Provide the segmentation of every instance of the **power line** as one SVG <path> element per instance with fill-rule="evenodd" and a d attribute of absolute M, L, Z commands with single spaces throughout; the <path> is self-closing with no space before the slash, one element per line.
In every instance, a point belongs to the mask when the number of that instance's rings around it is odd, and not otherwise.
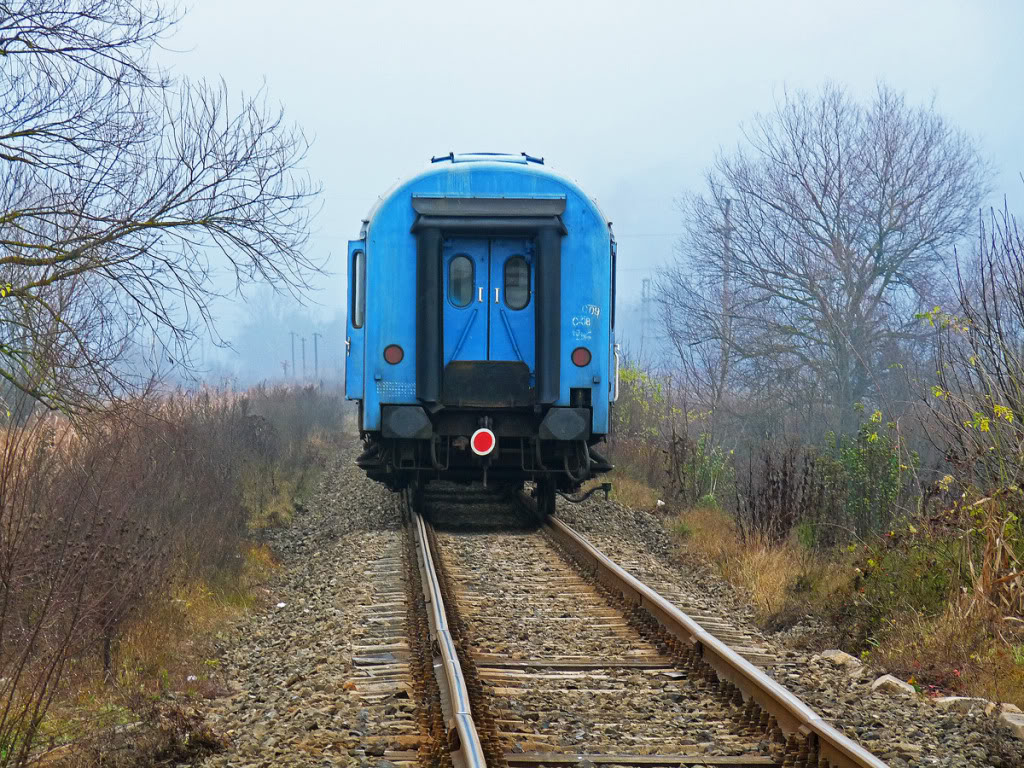
<path fill-rule="evenodd" d="M 683 233 L 624 233 L 615 232 L 615 240 L 634 238 L 668 237 L 678 238 L 682 238 Z"/>

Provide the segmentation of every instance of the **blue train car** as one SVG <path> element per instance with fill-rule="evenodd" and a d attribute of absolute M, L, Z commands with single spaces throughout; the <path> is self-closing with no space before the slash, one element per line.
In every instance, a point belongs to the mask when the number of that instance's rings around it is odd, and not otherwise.
<path fill-rule="evenodd" d="M 611 468 L 595 447 L 608 434 L 610 407 L 617 394 L 617 358 L 614 333 L 616 243 L 610 225 L 594 202 L 572 182 L 544 168 L 543 161 L 524 155 L 452 154 L 434 159 L 425 171 L 403 182 L 379 199 L 348 248 L 349 304 L 346 346 L 346 396 L 359 405 L 359 430 L 367 447 L 357 461 L 369 476 L 397 489 L 436 479 L 515 485 L 534 479 L 542 506 L 553 506 L 555 490 L 572 491 L 594 474 Z"/>

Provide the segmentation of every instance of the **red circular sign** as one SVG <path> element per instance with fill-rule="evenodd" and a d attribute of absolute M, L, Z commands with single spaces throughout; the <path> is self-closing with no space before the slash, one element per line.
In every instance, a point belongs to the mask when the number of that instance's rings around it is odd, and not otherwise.
<path fill-rule="evenodd" d="M 496 437 L 490 429 L 482 428 L 474 432 L 469 443 L 474 453 L 481 456 L 485 456 L 492 452 L 496 444 Z"/>
<path fill-rule="evenodd" d="M 574 364 L 579 367 L 586 367 L 591 361 L 592 357 L 590 351 L 584 347 L 577 347 L 571 354 L 571 359 Z"/>

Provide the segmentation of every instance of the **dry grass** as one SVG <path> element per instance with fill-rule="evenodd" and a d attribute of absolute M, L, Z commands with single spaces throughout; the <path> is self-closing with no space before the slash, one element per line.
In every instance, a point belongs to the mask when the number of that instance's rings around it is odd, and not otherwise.
<path fill-rule="evenodd" d="M 611 498 L 626 506 L 638 509 L 644 509 L 648 510 L 655 509 L 660 493 L 645 483 L 614 472 L 611 476 L 612 487 Z"/>
<path fill-rule="evenodd" d="M 251 530 L 256 531 L 267 528 L 280 527 L 290 524 L 295 510 L 296 488 L 296 481 L 288 477 L 288 473 L 274 467 L 267 471 L 264 467 L 254 466 L 247 469 L 242 478 L 243 494 L 243 503 L 249 514 L 249 526 Z"/>
<path fill-rule="evenodd" d="M 910 681 L 927 693 L 977 696 L 1024 706 L 1024 632 L 1010 636 L 1010 627 L 995 614 L 980 616 L 971 609 L 968 595 L 958 604 L 951 604 L 940 616 L 928 616 L 919 611 L 905 611 L 886 616 L 871 638 L 870 660 L 884 670 Z M 750 597 L 756 608 L 757 620 L 763 625 L 785 624 L 787 618 L 805 615 L 834 616 L 853 609 L 858 595 L 852 562 L 839 553 L 830 556 L 811 552 L 791 538 L 776 546 L 763 541 L 743 542 L 731 518 L 720 510 L 705 507 L 686 510 L 669 521 L 682 549 L 712 563 L 721 576 Z"/>
<path fill-rule="evenodd" d="M 969 669 L 965 688 L 971 695 L 982 696 L 992 701 L 1013 703 L 1024 710 L 1024 642 L 1018 645 L 1010 646 L 1001 645 L 993 647 L 973 665 Z"/>
<path fill-rule="evenodd" d="M 259 588 L 277 566 L 267 545 L 250 545 L 244 550 L 242 567 L 234 574 L 222 576 L 216 583 L 192 582 L 175 589 L 165 598 L 154 603 L 149 611 L 129 628 L 119 643 L 117 681 L 122 687 L 152 690 L 172 690 L 194 695 L 208 695 L 216 681 L 216 661 L 206 657 L 205 640 L 220 628 L 236 620 L 260 600 Z"/>
<path fill-rule="evenodd" d="M 685 511 L 676 517 L 672 526 L 683 548 L 708 560 L 714 565 L 722 577 L 748 595 L 755 606 L 758 620 L 768 622 L 781 616 L 806 612 L 808 604 L 822 604 L 843 589 L 848 589 L 851 579 L 850 571 L 843 563 L 835 563 L 807 550 L 791 539 L 774 546 L 766 540 L 743 541 L 731 517 L 721 510 L 709 507 L 696 507 Z"/>
<path fill-rule="evenodd" d="M 890 617 L 878 635 L 878 643 L 871 653 L 872 661 L 928 691 L 983 697 L 998 702 L 1010 702 L 1024 708 L 1024 636 L 1010 636 L 1007 627 L 994 615 L 982 618 L 967 610 L 963 604 L 951 604 L 942 615 L 932 618 L 910 611 Z"/>
<path fill-rule="evenodd" d="M 613 471 L 610 475 L 594 477 L 582 486 L 581 491 L 587 491 L 606 482 L 611 482 L 612 486 L 610 498 L 625 506 L 636 509 L 651 510 L 657 509 L 657 501 L 663 497 L 660 492 L 646 483 L 619 471 Z"/>
<path fill-rule="evenodd" d="M 262 599 L 262 586 L 277 565 L 269 548 L 264 544 L 249 546 L 245 551 L 243 564 L 237 573 L 216 583 L 194 582 L 179 586 L 164 597 L 151 603 L 149 610 L 128 626 L 116 645 L 113 680 L 104 682 L 102 672 L 102 660 L 98 647 L 95 657 L 80 659 L 64 683 L 69 695 L 57 699 L 47 715 L 40 732 L 40 742 L 52 749 L 63 744 L 75 744 L 107 729 L 125 725 L 136 725 L 148 702 L 156 706 L 167 693 L 198 699 L 222 695 L 225 691 L 217 660 L 213 656 L 211 639 L 219 630 L 235 621 Z M 54 756 L 63 758 L 63 752 L 55 751 Z"/>
<path fill-rule="evenodd" d="M 296 510 L 314 490 L 326 466 L 334 445 L 326 431 L 314 428 L 298 448 L 301 454 L 289 463 L 279 462 L 269 466 L 259 463 L 255 463 L 245 468 L 241 474 L 242 502 L 249 515 L 249 528 L 253 531 L 290 525 Z"/>
<path fill-rule="evenodd" d="M 182 394 L 140 399 L 76 424 L 52 415 L 33 416 L 22 425 L 0 425 L 0 529 L 19 534 L 7 546 L 0 615 L 0 764 L 7 765 L 90 736 L 98 745 L 112 728 L 139 720 L 171 734 L 199 726 L 186 716 L 153 714 L 165 704 L 217 694 L 222 687 L 212 649 L 212 635 L 247 609 L 273 564 L 266 547 L 252 547 L 249 536 L 256 528 L 287 524 L 313 489 L 337 443 L 340 401 L 307 388 L 300 390 L 254 390 L 243 395 Z"/>

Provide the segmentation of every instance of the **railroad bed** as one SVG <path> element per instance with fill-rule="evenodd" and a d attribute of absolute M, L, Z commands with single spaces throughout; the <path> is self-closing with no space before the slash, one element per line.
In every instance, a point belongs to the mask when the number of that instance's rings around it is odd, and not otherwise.
<path fill-rule="evenodd" d="M 291 525 L 265 532 L 279 564 L 265 583 L 266 599 L 215 640 L 213 681 L 223 687 L 215 697 L 195 702 L 210 728 L 228 740 L 228 747 L 203 761 L 204 768 L 259 768 L 270 765 L 303 768 L 346 765 L 356 768 L 409 768 L 448 763 L 446 726 L 452 721 L 431 711 L 439 709 L 424 595 L 418 558 L 402 497 L 366 480 L 351 461 L 360 446 L 355 441 L 332 461 L 321 486 Z M 750 623 L 747 605 L 706 570 L 668 557 L 670 543 L 657 516 L 594 499 L 575 507 L 559 503 L 558 519 L 569 522 L 635 575 L 711 627 L 733 645 L 771 652 L 760 666 L 799 695 L 894 768 L 1015 768 L 1024 765 L 1024 746 L 982 711 L 949 710 L 923 698 L 873 691 L 870 684 L 881 671 L 865 668 L 852 670 L 762 636 Z M 449 515 L 473 519 L 479 499 L 439 499 Z M 488 534 L 503 533 L 497 515 Z M 443 526 L 438 536 L 457 533 L 451 526 Z M 559 754 L 576 762 L 571 747 Z M 493 684 L 480 679 L 480 695 Z M 575 572 L 592 587 L 592 576 Z M 514 749 L 498 741 L 499 750 Z"/>
<path fill-rule="evenodd" d="M 704 610 L 700 617 L 717 640 L 692 625 L 682 626 L 669 608 L 627 582 L 588 543 L 561 523 L 531 525 L 522 500 L 501 499 L 486 492 L 443 488 L 427 490 L 419 506 L 425 517 L 438 521 L 436 530 L 410 511 L 410 528 L 421 545 L 418 556 L 427 613 L 432 612 L 433 666 L 438 672 L 442 727 L 434 717 L 432 742 L 447 728 L 450 753 L 421 745 L 420 754 L 429 763 L 452 760 L 457 765 L 572 765 L 885 766 L 834 731 L 745 660 L 718 646 L 726 641 L 748 660 L 767 665 L 774 661 L 757 639 L 735 629 L 726 618 Z"/>

